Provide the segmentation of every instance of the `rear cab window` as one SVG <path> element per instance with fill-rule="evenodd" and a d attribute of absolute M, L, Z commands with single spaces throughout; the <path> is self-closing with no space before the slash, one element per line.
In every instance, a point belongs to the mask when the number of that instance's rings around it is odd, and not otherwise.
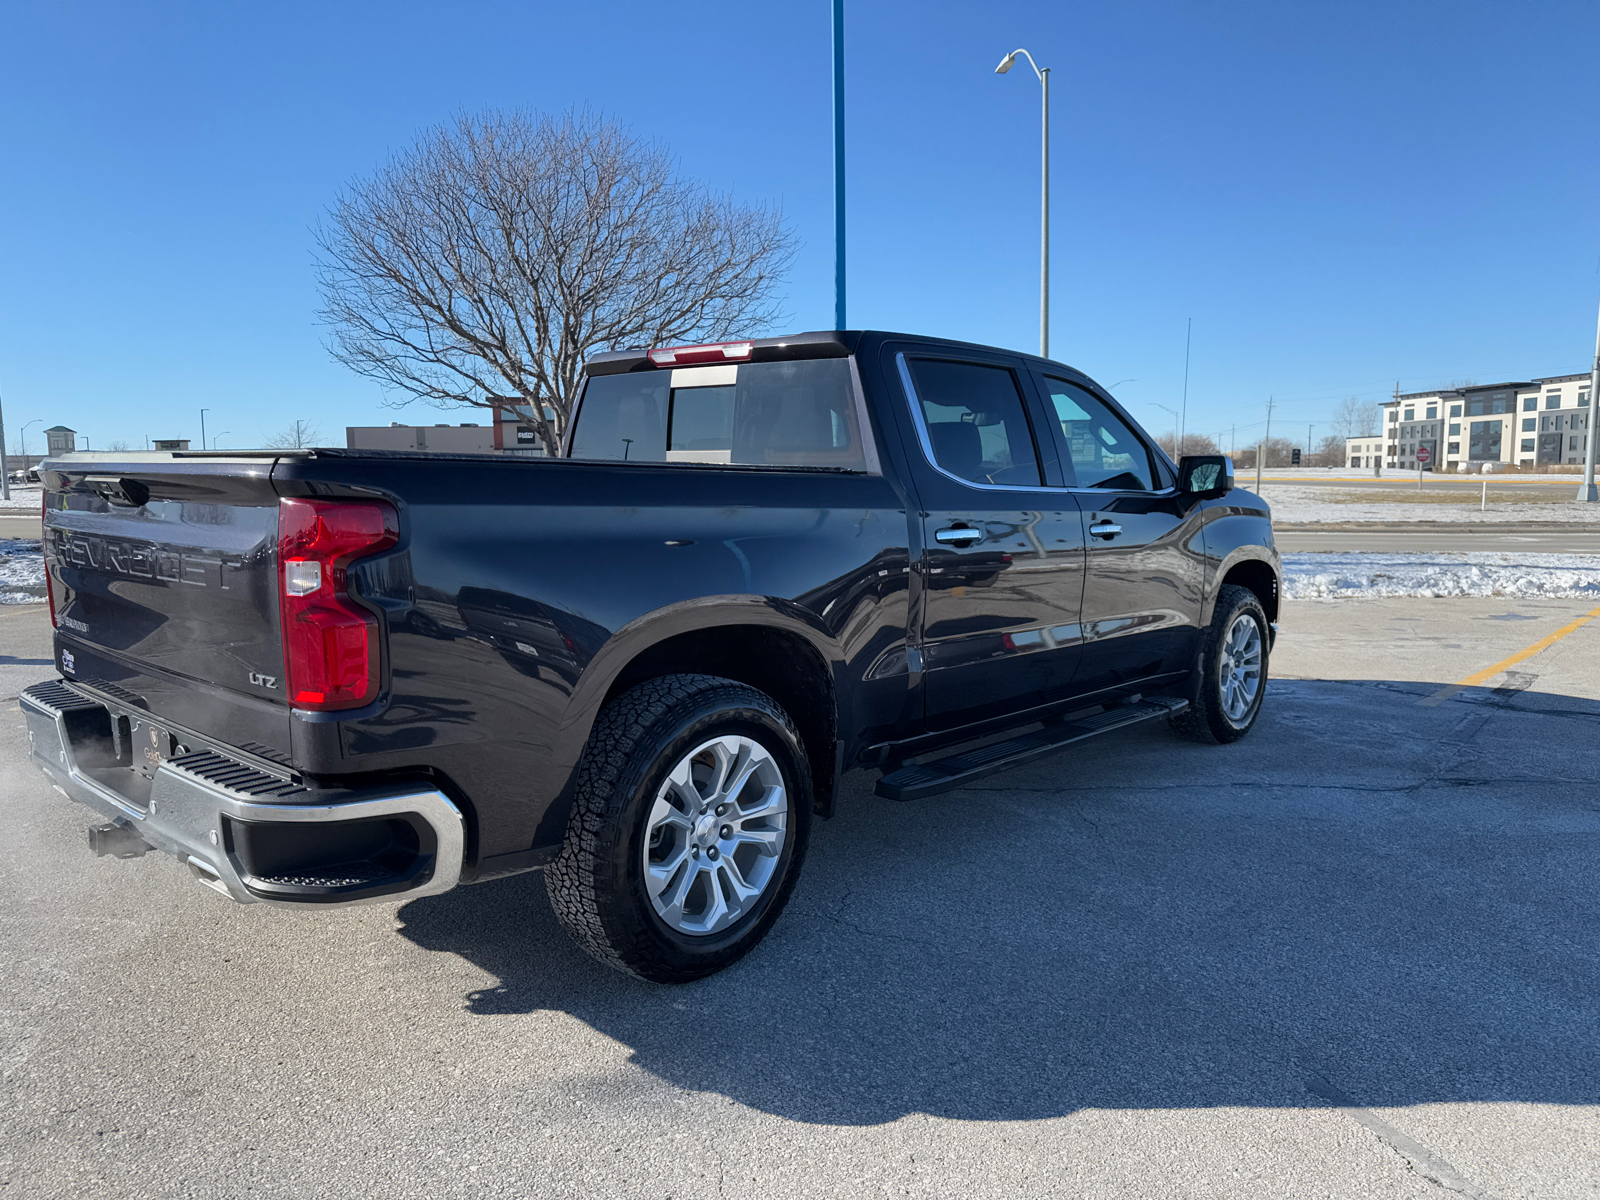
<path fill-rule="evenodd" d="M 577 413 L 568 456 L 582 459 L 670 463 L 833 468 L 861 472 L 876 471 L 876 456 L 864 440 L 860 410 L 849 359 L 828 359 L 707 365 L 590 376 Z"/>
<path fill-rule="evenodd" d="M 999 365 L 901 355 L 899 361 L 907 391 L 915 405 L 921 433 L 925 435 L 925 452 L 940 470 L 966 482 L 999 487 L 1040 487 L 1045 483 L 1016 375 L 1010 368 Z"/>

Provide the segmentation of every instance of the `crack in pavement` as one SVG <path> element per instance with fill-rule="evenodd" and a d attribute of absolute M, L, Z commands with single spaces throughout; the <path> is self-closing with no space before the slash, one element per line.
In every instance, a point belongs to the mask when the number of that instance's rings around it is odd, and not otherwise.
<path fill-rule="evenodd" d="M 1406 1163 L 1408 1169 L 1437 1186 L 1474 1200 L 1498 1200 L 1494 1195 L 1468 1180 L 1449 1163 L 1372 1112 L 1362 1107 L 1320 1073 L 1313 1071 L 1305 1085 L 1308 1092 L 1330 1103 L 1370 1132 Z"/>

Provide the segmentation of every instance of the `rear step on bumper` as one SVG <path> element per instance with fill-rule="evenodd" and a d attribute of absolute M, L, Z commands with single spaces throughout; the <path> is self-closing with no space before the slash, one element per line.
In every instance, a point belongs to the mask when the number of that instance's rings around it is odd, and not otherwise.
<path fill-rule="evenodd" d="M 875 795 L 897 801 L 910 801 L 956 788 L 989 775 L 1039 759 L 1079 741 L 1161 717 L 1171 716 L 1189 707 L 1185 699 L 1153 697 L 1126 704 L 1077 720 L 1047 725 L 1038 731 L 938 760 L 906 766 L 883 776 L 875 784 Z"/>
<path fill-rule="evenodd" d="M 313 790 L 208 749 L 195 750 L 158 763 L 146 801 L 123 794 L 109 783 L 117 769 L 90 771 L 106 756 L 112 713 L 100 702 L 61 679 L 31 686 L 20 696 L 34 759 L 64 794 L 112 819 L 112 825 L 91 828 L 90 844 L 96 853 L 134 858 L 141 842 L 184 861 L 198 881 L 242 903 L 348 905 L 437 894 L 453 888 L 460 880 L 465 844 L 462 814 L 445 795 L 433 788 Z"/>

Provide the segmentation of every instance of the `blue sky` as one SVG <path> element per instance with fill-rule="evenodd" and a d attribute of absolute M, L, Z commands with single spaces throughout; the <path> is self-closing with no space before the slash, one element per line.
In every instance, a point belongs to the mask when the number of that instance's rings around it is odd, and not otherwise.
<path fill-rule="evenodd" d="M 851 3 L 847 4 L 851 325 L 940 334 L 1032 350 L 1037 344 L 1038 87 L 1029 72 L 991 73 L 1004 52 L 1023 44 L 1053 70 L 1053 353 L 1109 384 L 1151 429 L 1165 430 L 1182 389 L 1185 319 L 1194 321 L 1188 428 L 1255 438 L 1269 392 L 1280 398 L 1278 431 L 1299 440 L 1345 396 L 1587 369 L 1600 280 L 1600 161 L 1590 53 L 1600 34 L 1600 7 L 1592 4 L 1380 3 Z M 8 433 L 63 422 L 105 443 L 199 434 L 199 408 L 224 446 L 247 446 L 301 418 L 342 444 L 344 425 L 447 419 L 432 408 L 386 409 L 378 387 L 330 361 L 317 320 L 310 230 L 341 187 L 458 109 L 594 105 L 673 149 L 686 173 L 746 200 L 780 203 L 803 244 L 786 288 L 791 329 L 832 325 L 829 3 L 122 4 L 10 2 L 0 21 L 0 382 Z"/>

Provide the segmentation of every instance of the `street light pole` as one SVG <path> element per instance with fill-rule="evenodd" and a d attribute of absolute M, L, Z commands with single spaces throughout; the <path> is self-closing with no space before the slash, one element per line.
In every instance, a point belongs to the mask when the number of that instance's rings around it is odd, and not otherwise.
<path fill-rule="evenodd" d="M 1040 68 L 1026 49 L 1019 48 L 1006 55 L 996 69 L 996 74 L 1008 73 L 1018 54 L 1025 56 L 1041 82 L 1042 125 L 1041 235 L 1040 353 L 1041 357 L 1049 358 L 1049 235 L 1050 231 L 1049 210 L 1049 68 Z"/>
<path fill-rule="evenodd" d="M 201 449 L 203 453 L 206 448 L 205 415 L 209 410 L 208 408 L 200 408 L 200 417 L 202 432 L 202 436 L 201 440 L 202 444 Z"/>
<path fill-rule="evenodd" d="M 1591 371 L 1587 425 L 1584 478 L 1576 498 L 1578 503 L 1594 503 L 1600 500 L 1600 495 L 1596 483 L 1597 423 L 1596 414 L 1600 401 L 1600 318 L 1597 318 L 1597 329 L 1595 355 Z"/>
<path fill-rule="evenodd" d="M 835 329 L 846 330 L 846 268 L 844 78 L 844 23 L 843 0 L 832 0 L 834 179 L 835 269 Z"/>

